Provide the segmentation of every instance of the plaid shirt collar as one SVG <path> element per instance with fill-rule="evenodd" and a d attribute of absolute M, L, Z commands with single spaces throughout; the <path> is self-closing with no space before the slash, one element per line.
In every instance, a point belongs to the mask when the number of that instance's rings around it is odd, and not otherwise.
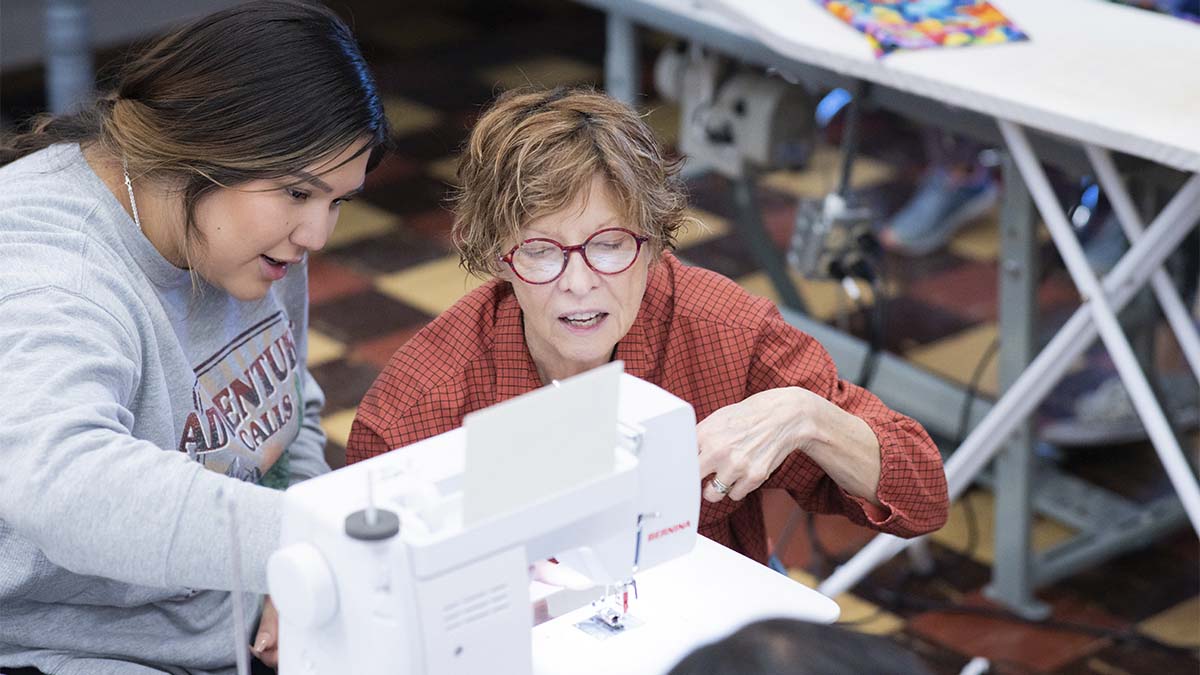
<path fill-rule="evenodd" d="M 661 259 L 652 265 L 648 275 L 647 286 L 637 317 L 627 333 L 617 344 L 613 358 L 624 361 L 625 372 L 643 379 L 651 379 L 658 369 L 658 357 L 663 351 L 673 305 L 671 293 L 675 267 L 681 264 L 669 253 L 664 253 Z M 495 361 L 498 400 L 506 400 L 542 386 L 539 374 L 526 344 L 523 328 L 522 312 L 515 295 L 509 291 L 499 303 L 496 314 L 493 353 Z"/>

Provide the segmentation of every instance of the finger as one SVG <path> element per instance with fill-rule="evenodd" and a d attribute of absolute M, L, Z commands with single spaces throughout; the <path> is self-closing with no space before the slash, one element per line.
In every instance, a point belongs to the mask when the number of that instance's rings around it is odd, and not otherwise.
<path fill-rule="evenodd" d="M 720 491 L 714 483 L 713 479 L 710 478 L 705 480 L 703 491 L 703 497 L 707 502 L 716 503 L 722 501 L 727 496 L 727 492 Z M 733 487 L 732 483 L 737 484 L 733 479 L 719 478 L 720 482 L 724 484 L 731 491 Z"/>
<path fill-rule="evenodd" d="M 721 458 L 711 445 L 699 442 L 698 439 L 698 453 L 699 475 L 702 479 L 711 475 L 716 471 L 718 462 Z"/>
<path fill-rule="evenodd" d="M 761 486 L 765 479 L 765 475 L 750 471 L 742 476 L 731 488 L 727 496 L 734 501 L 740 501 L 756 489 Z"/>
<path fill-rule="evenodd" d="M 256 656 L 262 663 L 271 668 L 278 668 L 279 654 L 277 648 L 273 648 Z"/>
<path fill-rule="evenodd" d="M 274 635 L 270 631 L 264 630 L 260 630 L 257 635 L 252 650 L 258 655 L 276 647 Z"/>
<path fill-rule="evenodd" d="M 736 487 L 730 491 L 730 498 L 736 501 L 740 501 L 754 491 L 762 487 L 791 453 L 781 453 L 774 455 L 767 455 L 760 453 L 749 465 L 740 477 Z"/>
<path fill-rule="evenodd" d="M 697 444 L 699 463 L 700 477 L 704 478 L 714 473 L 719 463 L 723 458 L 725 453 L 720 451 L 728 445 L 718 439 L 719 434 L 709 430 L 716 428 L 708 422 L 714 418 L 711 416 L 697 425 Z"/>

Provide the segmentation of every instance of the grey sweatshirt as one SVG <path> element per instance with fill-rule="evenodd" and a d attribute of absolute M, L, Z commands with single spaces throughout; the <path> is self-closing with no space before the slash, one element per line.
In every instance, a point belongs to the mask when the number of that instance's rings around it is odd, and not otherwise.
<path fill-rule="evenodd" d="M 236 564 L 248 593 L 266 593 L 265 562 L 278 543 L 282 495 L 276 488 L 326 472 L 319 415 L 324 396 L 306 368 L 307 268 L 296 264 L 262 301 L 244 303 L 172 266 L 154 248 L 85 161 L 77 145 L 59 145 L 0 168 L 0 667 L 31 665 L 51 674 L 232 673 L 235 664 L 231 593 Z M 229 503 L 236 509 L 240 556 L 234 560 L 228 526 Z M 248 630 L 254 626 L 258 597 L 248 598 Z"/>

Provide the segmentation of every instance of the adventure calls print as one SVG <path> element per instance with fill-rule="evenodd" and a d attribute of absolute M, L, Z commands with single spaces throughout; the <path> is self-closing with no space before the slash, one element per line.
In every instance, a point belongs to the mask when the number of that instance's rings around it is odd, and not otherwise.
<path fill-rule="evenodd" d="M 303 412 L 303 403 L 298 355 L 291 324 L 282 312 L 278 312 L 238 336 L 195 368 L 196 379 L 193 389 L 193 411 L 188 415 L 177 448 L 210 469 L 245 481 L 258 482 L 275 463 L 298 434 Z"/>

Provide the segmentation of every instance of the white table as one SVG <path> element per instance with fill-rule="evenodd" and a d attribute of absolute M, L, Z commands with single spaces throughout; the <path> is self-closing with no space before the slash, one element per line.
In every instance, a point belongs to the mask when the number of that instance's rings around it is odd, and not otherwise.
<path fill-rule="evenodd" d="M 997 6 L 1032 38 L 1030 42 L 894 53 L 877 60 L 863 36 L 809 0 L 581 0 L 609 12 L 610 67 L 631 61 L 611 53 L 629 47 L 632 21 L 643 22 L 780 71 L 820 69 L 925 100 L 930 106 L 944 104 L 995 120 L 1017 176 L 1023 180 L 1085 302 L 1031 364 L 1006 378 L 1007 391 L 945 464 L 952 500 L 963 492 L 1098 335 L 1109 350 L 1193 527 L 1200 532 L 1200 487 L 1114 315 L 1149 281 L 1194 373 L 1200 378 L 1200 340 L 1188 313 L 1161 266 L 1200 217 L 1200 86 L 1200 28 L 1173 18 L 1097 0 L 998 0 Z M 1028 551 L 1030 459 L 1027 451 L 1008 453 L 998 468 L 998 482 L 1018 486 L 998 498 L 997 512 L 1005 518 L 1005 527 L 997 527 L 997 567 L 992 594 L 1031 616 L 1045 611 L 1029 596 L 1032 586 L 1055 580 L 1098 558 L 1131 546 L 1119 531 L 1152 524 L 1159 512 L 1121 514 L 1112 535 L 1101 533 L 1085 547 L 1054 549 L 1032 562 Z M 1103 281 L 1094 276 L 1030 143 L 1027 129 L 1081 147 L 1134 245 Z M 1193 174 L 1146 229 L 1113 163 L 1112 150 Z M 911 543 L 883 534 L 820 587 L 832 596 L 853 586 L 873 568 Z"/>
<path fill-rule="evenodd" d="M 534 671 L 548 675 L 661 675 L 695 648 L 725 636 L 758 619 L 783 617 L 818 623 L 831 623 L 839 617 L 840 609 L 830 598 L 702 536 L 690 554 L 638 574 L 639 600 L 631 600 L 630 614 L 645 623 L 602 641 L 583 632 L 574 625 L 593 614 L 587 605 L 540 624 L 533 629 Z"/>

